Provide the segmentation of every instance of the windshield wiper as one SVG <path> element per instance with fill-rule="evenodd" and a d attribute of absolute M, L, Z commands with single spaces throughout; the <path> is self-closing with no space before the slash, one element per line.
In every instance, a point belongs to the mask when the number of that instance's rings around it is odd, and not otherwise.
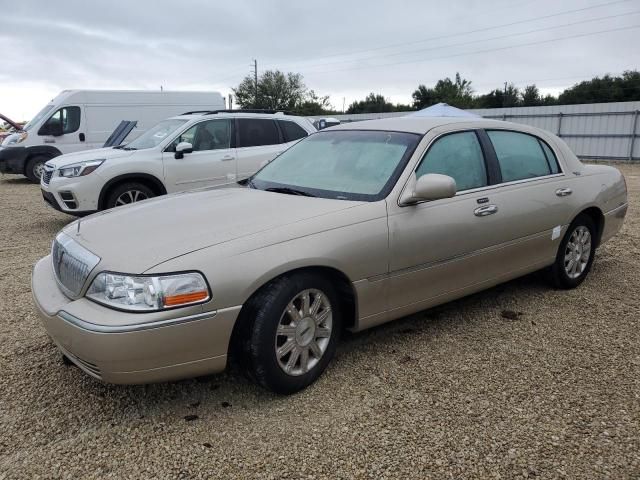
<path fill-rule="evenodd" d="M 286 194 L 304 196 L 311 197 L 315 197 L 315 195 L 299 190 L 288 187 L 271 187 L 264 190 L 271 192 L 283 193 Z"/>
<path fill-rule="evenodd" d="M 132 147 L 123 146 L 122 149 L 125 150 L 129 150 L 127 151 L 133 150 L 137 150 L 136 148 Z"/>

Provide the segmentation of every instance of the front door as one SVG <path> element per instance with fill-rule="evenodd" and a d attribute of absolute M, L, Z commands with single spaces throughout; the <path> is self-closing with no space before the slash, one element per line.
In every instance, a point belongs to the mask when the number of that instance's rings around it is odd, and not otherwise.
<path fill-rule="evenodd" d="M 189 128 L 176 138 L 165 150 L 163 157 L 165 180 L 169 192 L 183 191 L 191 189 L 228 183 L 235 181 L 236 177 L 236 155 L 235 148 L 231 148 L 232 130 L 232 122 L 228 119 L 214 119 L 200 122 Z M 182 142 L 190 143 L 193 147 L 193 152 L 184 154 L 183 158 L 175 158 L 175 147 Z"/>
<path fill-rule="evenodd" d="M 38 135 L 42 140 L 42 144 L 54 147 L 63 154 L 85 150 L 90 147 L 86 142 L 86 119 L 81 106 L 65 106 L 55 111 L 41 127 L 38 131 Z"/>
<path fill-rule="evenodd" d="M 447 296 L 501 274 L 501 265 L 487 261 L 494 256 L 495 247 L 505 241 L 503 233 L 503 218 L 492 202 L 491 196 L 486 189 L 492 181 L 482 148 L 479 133 L 472 130 L 451 133 L 440 137 L 432 144 L 415 171 L 417 177 L 429 173 L 437 173 L 451 176 L 456 180 L 457 194 L 452 198 L 423 202 L 413 205 L 401 206 L 389 201 L 390 259 L 390 289 L 389 306 L 391 311 L 399 311 L 403 314 L 417 311 L 439 302 Z"/>

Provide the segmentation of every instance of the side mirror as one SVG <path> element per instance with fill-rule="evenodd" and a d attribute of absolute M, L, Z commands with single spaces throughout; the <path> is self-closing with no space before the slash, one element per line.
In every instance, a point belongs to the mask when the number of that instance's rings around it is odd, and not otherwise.
<path fill-rule="evenodd" d="M 435 200 L 454 197 L 456 193 L 456 181 L 451 177 L 446 175 L 436 174 L 426 174 L 417 179 L 414 172 L 400 200 L 401 205 L 409 205 L 421 201 Z"/>
<path fill-rule="evenodd" d="M 176 146 L 175 151 L 175 156 L 174 154 L 175 159 L 180 159 L 184 158 L 184 154 L 188 154 L 193 152 L 193 147 L 191 143 L 185 142 L 181 142 Z"/>

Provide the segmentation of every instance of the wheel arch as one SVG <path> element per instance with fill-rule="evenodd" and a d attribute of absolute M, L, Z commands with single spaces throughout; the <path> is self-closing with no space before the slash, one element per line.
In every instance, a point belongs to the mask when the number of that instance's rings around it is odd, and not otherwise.
<path fill-rule="evenodd" d="M 98 209 L 103 211 L 110 191 L 114 188 L 123 183 L 136 181 L 145 185 L 152 189 L 157 195 L 164 195 L 168 193 L 163 183 L 154 175 L 143 173 L 130 173 L 117 176 L 109 180 L 101 189 L 98 201 Z"/>
<path fill-rule="evenodd" d="M 56 157 L 62 155 L 61 151 L 55 147 L 48 145 L 38 145 L 36 146 L 25 147 L 26 149 L 24 160 L 22 168 L 25 175 L 26 175 L 27 167 L 28 164 L 31 159 L 36 156 L 41 156 L 48 157 L 49 160 Z"/>
<path fill-rule="evenodd" d="M 229 343 L 229 352 L 233 352 L 239 339 L 247 330 L 250 326 L 251 320 L 246 313 L 247 311 L 246 305 L 267 286 L 278 279 L 288 275 L 299 273 L 313 273 L 329 279 L 336 288 L 340 303 L 340 308 L 343 315 L 343 328 L 348 329 L 356 326 L 358 311 L 357 294 L 352 282 L 346 274 L 337 268 L 324 265 L 310 265 L 294 268 L 269 276 L 267 281 L 263 280 L 259 286 L 255 287 L 244 303 L 232 332 Z"/>
<path fill-rule="evenodd" d="M 589 206 L 578 213 L 574 218 L 574 219 L 581 215 L 585 215 L 592 219 L 597 229 L 595 241 L 595 247 L 597 248 L 600 244 L 604 228 L 605 217 L 602 211 L 599 207 L 595 206 Z"/>

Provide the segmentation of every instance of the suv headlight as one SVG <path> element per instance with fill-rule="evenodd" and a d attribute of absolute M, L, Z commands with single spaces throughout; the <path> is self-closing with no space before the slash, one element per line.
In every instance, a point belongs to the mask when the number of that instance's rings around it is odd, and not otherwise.
<path fill-rule="evenodd" d="M 86 161 L 71 165 L 59 168 L 58 170 L 59 176 L 69 178 L 83 176 L 87 175 L 91 173 L 97 169 L 106 159 L 100 159 L 98 160 Z"/>
<path fill-rule="evenodd" d="M 207 282 L 201 274 L 196 272 L 150 276 L 140 276 L 106 272 L 102 272 L 95 278 L 86 294 L 86 297 L 105 306 L 118 309 L 139 312 L 157 311 L 207 302 L 211 298 Z"/>

